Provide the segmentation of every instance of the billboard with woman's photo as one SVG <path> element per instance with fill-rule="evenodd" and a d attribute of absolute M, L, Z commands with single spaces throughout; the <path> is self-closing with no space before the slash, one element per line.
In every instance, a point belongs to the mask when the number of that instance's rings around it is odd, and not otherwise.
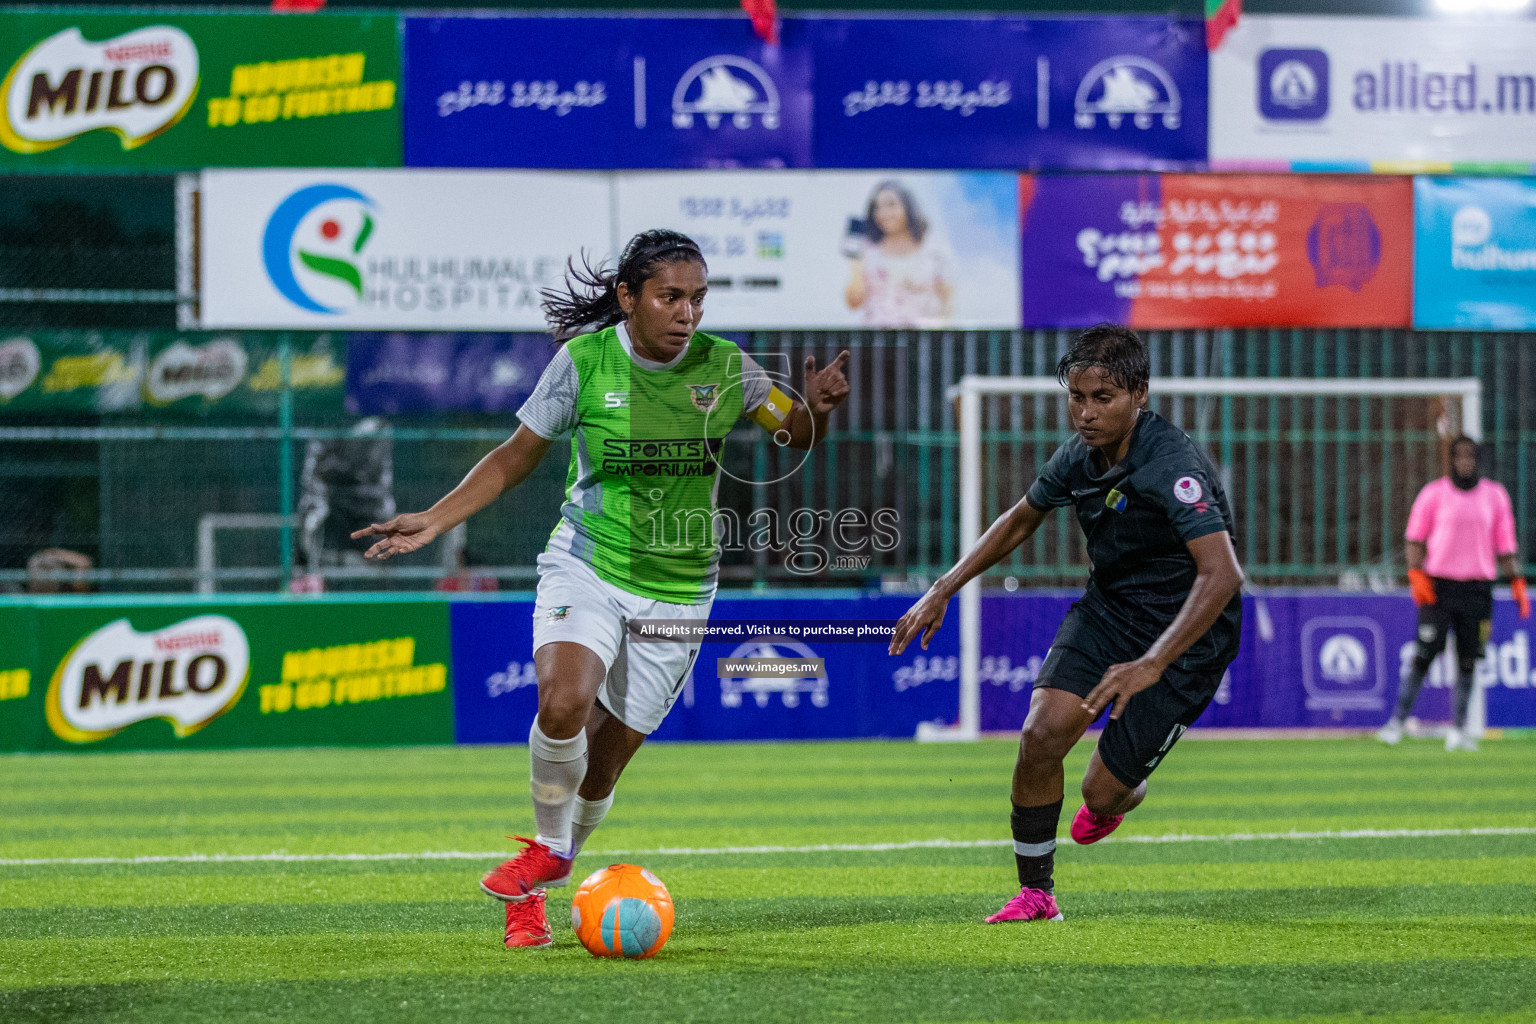
<path fill-rule="evenodd" d="M 708 261 L 710 290 L 705 307 L 704 329 L 913 328 L 1009 328 L 1018 326 L 1019 259 L 1017 178 L 1014 174 L 987 172 L 744 172 L 627 174 L 618 180 L 618 233 L 621 237 L 649 227 L 670 227 L 696 238 Z"/>

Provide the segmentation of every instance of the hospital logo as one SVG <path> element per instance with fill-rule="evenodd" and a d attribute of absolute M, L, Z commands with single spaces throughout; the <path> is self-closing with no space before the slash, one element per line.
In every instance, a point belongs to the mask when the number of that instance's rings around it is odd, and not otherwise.
<path fill-rule="evenodd" d="M 284 198 L 269 218 L 262 238 L 263 265 L 274 288 L 286 299 L 303 310 L 321 314 L 338 314 L 358 305 L 365 294 L 359 258 L 374 233 L 376 205 L 370 198 L 345 184 L 323 183 L 304 187 Z"/>
<path fill-rule="evenodd" d="M 718 129 L 726 118 L 737 129 L 752 128 L 755 116 L 763 128 L 772 130 L 781 127 L 781 106 L 778 90 L 765 70 L 754 62 L 735 55 L 716 55 L 697 62 L 685 72 L 675 87 L 672 99 L 672 124 L 675 129 L 692 129 L 700 116 L 709 129 Z"/>
<path fill-rule="evenodd" d="M 1149 129 L 1159 121 L 1166 129 L 1177 129 L 1181 122 L 1182 101 L 1178 88 L 1167 71 L 1155 62 L 1136 55 L 1120 55 L 1101 61 L 1079 83 L 1074 102 L 1076 128 L 1093 129 L 1101 116 L 1110 128 L 1119 129 L 1127 117 L 1139 129 Z"/>
<path fill-rule="evenodd" d="M 194 43 L 185 32 L 169 25 L 144 27 L 101 42 L 87 41 L 78 28 L 65 29 L 31 47 L 9 70 L 0 86 L 3 115 L 0 119 L 0 142 L 14 152 L 29 154 L 53 150 L 90 131 L 101 129 L 116 133 L 124 150 L 137 148 L 175 125 L 189 110 L 199 85 L 199 57 Z"/>
<path fill-rule="evenodd" d="M 1324 51 L 1311 48 L 1274 48 L 1264 50 L 1259 57 L 1257 80 L 1259 112 L 1263 118 L 1274 120 L 1319 120 L 1327 115 L 1329 107 L 1329 59 Z"/>
<path fill-rule="evenodd" d="M 700 385 L 687 385 L 692 403 L 700 412 L 709 413 L 717 407 L 719 395 L 718 393 L 719 383 Z"/>

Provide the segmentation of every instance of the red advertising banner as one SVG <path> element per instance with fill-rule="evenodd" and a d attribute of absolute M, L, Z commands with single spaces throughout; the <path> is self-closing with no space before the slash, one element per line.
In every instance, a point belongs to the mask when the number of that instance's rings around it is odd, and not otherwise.
<path fill-rule="evenodd" d="M 1174 175 L 1021 177 L 1023 320 L 1025 327 L 1074 327 L 1110 320 L 1148 328 L 1275 326 L 1314 327 L 1409 326 L 1411 311 L 1413 207 L 1411 179 L 1402 176 Z"/>

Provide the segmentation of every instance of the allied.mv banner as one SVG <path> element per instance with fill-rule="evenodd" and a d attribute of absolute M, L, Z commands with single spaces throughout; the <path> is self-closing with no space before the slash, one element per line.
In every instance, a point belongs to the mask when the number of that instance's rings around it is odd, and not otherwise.
<path fill-rule="evenodd" d="M 1082 175 L 1021 177 L 1023 323 L 1027 327 L 1073 327 L 1108 320 L 1151 328 L 1265 326 L 1406 326 L 1409 320 L 1412 261 L 1412 188 L 1410 179 L 1343 176 Z"/>
<path fill-rule="evenodd" d="M 542 330 L 541 291 L 561 284 L 567 259 L 583 252 L 599 263 L 611 248 L 610 181 L 604 176 L 520 171 L 209 171 L 202 177 L 201 256 L 201 316 L 204 326 L 252 328 Z"/>
<path fill-rule="evenodd" d="M 1536 22 L 1515 20 L 1397 19 L 1245 15 L 1211 55 L 1211 162 L 1217 168 L 1378 171 L 1451 170 L 1462 164 L 1526 175 L 1536 164 Z"/>
<path fill-rule="evenodd" d="M 636 173 L 618 177 L 619 238 L 652 227 L 670 227 L 696 238 L 708 262 L 710 289 L 704 312 L 704 329 L 915 328 L 1010 328 L 1018 325 L 1017 176 L 993 172 L 742 172 L 722 173 Z"/>

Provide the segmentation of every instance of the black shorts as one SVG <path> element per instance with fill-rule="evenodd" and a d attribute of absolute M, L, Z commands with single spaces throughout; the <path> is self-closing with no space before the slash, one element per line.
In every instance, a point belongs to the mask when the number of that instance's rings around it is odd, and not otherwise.
<path fill-rule="evenodd" d="M 1122 784 L 1133 788 L 1147 778 L 1187 728 L 1197 720 L 1216 694 L 1230 658 L 1224 664 L 1192 670 L 1171 665 L 1157 683 L 1132 697 L 1120 719 L 1107 719 L 1097 748 L 1105 766 Z M 1078 604 L 1069 610 L 1040 671 L 1038 686 L 1061 689 L 1084 698 L 1099 684 L 1110 665 L 1133 661 L 1147 650 L 1111 624 Z"/>
<path fill-rule="evenodd" d="M 1493 607 L 1492 581 L 1462 581 L 1432 578 L 1437 602 L 1418 608 L 1418 659 L 1425 667 L 1447 647 L 1447 632 L 1455 633 L 1458 664 L 1470 666 L 1481 658 L 1490 633 Z"/>

